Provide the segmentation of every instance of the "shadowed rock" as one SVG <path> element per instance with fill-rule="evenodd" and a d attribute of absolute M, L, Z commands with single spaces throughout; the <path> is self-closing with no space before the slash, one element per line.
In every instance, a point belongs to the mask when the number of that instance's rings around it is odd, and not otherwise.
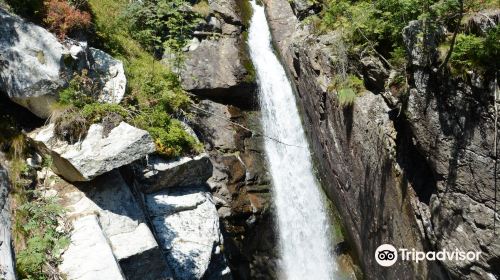
<path fill-rule="evenodd" d="M 150 156 L 145 166 L 142 162 L 134 163 L 134 168 L 139 176 L 137 179 L 140 183 L 142 192 L 150 193 L 158 191 L 166 188 L 188 186 L 202 185 L 211 177 L 213 167 L 207 154 L 203 154 L 193 157 L 183 157 L 177 160 L 166 160 L 157 156 Z"/>

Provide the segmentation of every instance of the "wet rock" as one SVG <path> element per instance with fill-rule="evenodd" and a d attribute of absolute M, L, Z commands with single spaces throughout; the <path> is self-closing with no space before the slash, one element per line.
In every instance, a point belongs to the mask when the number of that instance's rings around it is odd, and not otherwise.
<path fill-rule="evenodd" d="M 14 258 L 12 249 L 11 222 L 10 198 L 9 196 L 10 190 L 9 179 L 6 171 L 1 164 L 0 167 L 0 278 L 7 280 L 15 280 L 14 262 Z"/>
<path fill-rule="evenodd" d="M 137 179 L 141 186 L 141 190 L 146 193 L 152 193 L 164 189 L 174 187 L 190 186 L 203 185 L 212 175 L 212 164 L 207 154 L 202 154 L 192 157 L 185 157 L 175 160 L 166 160 L 157 156 L 153 156 L 149 157 L 147 162 L 139 162 L 134 165 L 134 168 L 139 177 Z"/>
<path fill-rule="evenodd" d="M 202 187 L 182 187 L 165 190 L 154 194 L 146 195 L 145 202 L 154 228 L 176 279 L 184 280 L 201 279 L 231 279 L 231 274 L 221 254 L 221 248 L 223 241 L 219 228 L 219 218 L 215 205 L 206 189 Z"/>
<path fill-rule="evenodd" d="M 106 137 L 103 136 L 103 126 L 99 124 L 95 124 L 91 125 L 85 138 L 73 144 L 59 140 L 54 133 L 54 123 L 30 133 L 29 137 L 34 141 L 37 147 L 42 153 L 50 155 L 53 160 L 53 171 L 70 181 L 88 181 L 100 175 L 144 157 L 155 151 L 155 146 L 151 137 L 146 131 L 136 128 L 122 121 L 118 126 L 112 129 Z"/>
<path fill-rule="evenodd" d="M 198 111 L 194 122 L 201 139 L 206 143 L 209 154 L 214 167 L 212 177 L 208 180 L 221 221 L 225 243 L 224 248 L 225 255 L 234 277 L 240 279 L 271 279 L 277 276 L 277 256 L 274 246 L 276 244 L 275 233 L 272 219 L 270 185 L 266 162 L 263 155 L 263 146 L 262 137 L 252 133 L 230 122 L 238 123 L 255 131 L 260 131 L 260 117 L 258 112 L 231 105 L 227 105 L 208 100 L 203 100 L 197 105 L 204 110 Z"/>

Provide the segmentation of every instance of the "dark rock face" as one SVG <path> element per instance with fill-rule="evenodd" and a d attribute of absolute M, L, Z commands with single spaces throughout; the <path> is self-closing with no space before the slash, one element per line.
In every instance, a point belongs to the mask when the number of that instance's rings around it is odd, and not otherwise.
<path fill-rule="evenodd" d="M 286 1 L 266 1 L 267 13 L 276 44 L 285 64 L 296 86 L 299 107 L 304 114 L 305 128 L 311 140 L 311 147 L 317 160 L 320 177 L 327 194 L 334 202 L 339 210 L 353 247 L 365 272 L 365 277 L 372 279 L 395 279 L 403 275 L 408 278 L 421 279 L 431 278 L 438 279 L 442 276 L 439 270 L 433 263 L 421 262 L 417 264 L 408 262 L 398 262 L 389 269 L 384 269 L 375 262 L 374 255 L 376 248 L 383 243 L 390 243 L 397 247 L 424 250 L 428 249 L 428 243 L 422 236 L 411 202 L 417 200 L 415 193 L 409 188 L 404 172 L 397 162 L 397 133 L 393 123 L 389 117 L 390 110 L 381 95 L 376 95 L 368 91 L 356 99 L 354 106 L 345 108 L 339 106 L 335 93 L 328 92 L 327 88 L 333 76 L 340 73 L 343 64 L 342 43 L 336 33 L 318 37 L 309 34 L 306 29 L 300 29 L 290 8 L 286 8 Z M 377 78 L 388 74 L 372 71 L 375 61 L 363 61 L 369 75 Z M 289 34 L 287 38 L 281 34 Z M 294 34 L 289 33 L 297 29 Z"/>
<path fill-rule="evenodd" d="M 496 168 L 493 147 L 495 130 L 493 100 L 494 85 L 492 77 L 472 73 L 470 82 L 455 78 L 445 71 L 438 71 L 436 48 L 443 33 L 441 29 L 424 37 L 418 36 L 422 28 L 419 22 L 411 22 L 404 32 L 410 66 L 407 72 L 409 85 L 408 98 L 394 95 L 386 87 L 392 75 L 378 59 L 362 58 L 355 62 L 342 61 L 342 43 L 334 33 L 321 36 L 310 35 L 307 26 L 300 27 L 287 1 L 265 1 L 269 20 L 278 50 L 297 88 L 298 102 L 305 116 L 305 124 L 318 165 L 320 175 L 328 195 L 335 203 L 341 214 L 351 242 L 368 279 L 394 279 L 404 275 L 408 278 L 425 279 L 453 278 L 460 279 L 485 279 L 499 277 L 500 239 L 494 233 L 495 184 L 499 173 Z M 374 262 L 373 252 L 382 243 L 391 243 L 398 247 L 422 250 L 459 250 L 481 252 L 480 260 L 459 262 L 446 260 L 442 262 L 398 263 L 389 269 L 383 269 Z M 357 98 L 353 107 L 341 108 L 334 93 L 329 93 L 327 89 L 332 77 L 346 68 L 344 64 L 349 64 L 352 70 L 363 76 L 367 88 L 381 95 L 366 92 Z"/>
<path fill-rule="evenodd" d="M 426 233 L 433 245 L 438 249 L 453 250 L 458 247 L 464 250 L 482 252 L 479 261 L 468 262 L 444 261 L 444 265 L 453 277 L 464 279 L 482 279 L 500 276 L 500 240 L 494 233 L 494 219 L 499 217 L 494 215 L 495 193 L 495 186 L 499 173 L 495 165 L 495 153 L 493 147 L 495 132 L 493 96 L 495 84 L 492 78 L 482 77 L 482 84 L 471 85 L 459 78 L 451 78 L 445 73 L 434 73 L 431 65 L 412 63 L 410 73 L 410 90 L 406 113 L 409 125 L 416 141 L 417 148 L 429 163 L 436 179 L 436 192 L 430 198 L 430 203 L 421 207 L 427 207 L 432 222 Z M 416 46 L 423 45 L 413 43 L 419 40 L 414 34 L 419 31 L 419 22 L 412 22 L 404 31 L 407 48 L 417 48 L 417 51 L 410 51 L 411 61 L 434 61 L 423 53 Z M 432 38 L 426 38 L 425 45 L 433 45 Z"/>
<path fill-rule="evenodd" d="M 221 102 L 230 102 L 234 104 L 246 105 L 254 103 L 255 99 L 254 91 L 255 85 L 254 71 L 247 52 L 243 33 L 247 27 L 246 19 L 243 14 L 250 11 L 243 11 L 246 2 L 233 0 L 210 0 L 209 5 L 209 13 L 206 17 L 206 23 L 199 26 L 194 33 L 195 37 L 187 47 L 183 60 L 183 65 L 180 70 L 182 87 L 187 90 L 197 95 Z"/>
<path fill-rule="evenodd" d="M 195 121 L 195 129 L 200 132 L 202 140 L 206 143 L 214 168 L 213 176 L 208 182 L 213 192 L 221 221 L 224 238 L 225 254 L 232 272 L 235 279 L 275 279 L 277 270 L 276 263 L 276 234 L 273 227 L 274 223 L 272 213 L 270 181 L 264 156 L 262 138 L 238 125 L 241 125 L 254 131 L 259 131 L 259 112 L 248 110 L 244 111 L 233 105 L 226 105 L 207 100 L 203 100 L 197 105 L 204 110 L 199 112 Z"/>
<path fill-rule="evenodd" d="M 209 0 L 210 12 L 206 19 L 207 23 L 195 31 L 195 35 L 185 54 L 184 66 L 181 71 L 183 87 L 199 97 L 193 110 L 196 114 L 191 124 L 202 142 L 204 142 L 213 166 L 213 173 L 209 183 L 219 214 L 224 242 L 223 252 L 235 279 L 275 279 L 277 275 L 276 237 L 272 213 L 270 179 L 268 175 L 264 155 L 262 138 L 258 135 L 261 130 L 259 112 L 255 110 L 257 106 L 255 75 L 249 56 L 244 38 L 249 18 L 250 6 L 245 6 L 249 2 L 237 0 Z"/>

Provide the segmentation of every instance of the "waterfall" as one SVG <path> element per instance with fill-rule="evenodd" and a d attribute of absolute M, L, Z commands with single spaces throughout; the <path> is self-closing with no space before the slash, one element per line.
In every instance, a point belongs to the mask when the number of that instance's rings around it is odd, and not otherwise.
<path fill-rule="evenodd" d="M 265 15 L 264 8 L 251 1 L 253 12 L 250 25 L 248 42 L 253 63 L 256 68 L 259 90 L 263 129 L 266 136 L 265 141 L 265 149 L 271 172 L 276 210 L 278 223 L 281 272 L 284 279 L 301 279 L 330 280 L 335 278 L 336 264 L 332 253 L 331 232 L 327 210 L 319 185 L 313 172 L 312 160 L 291 85 L 282 66 L 273 51 L 271 43 L 271 36 Z"/>

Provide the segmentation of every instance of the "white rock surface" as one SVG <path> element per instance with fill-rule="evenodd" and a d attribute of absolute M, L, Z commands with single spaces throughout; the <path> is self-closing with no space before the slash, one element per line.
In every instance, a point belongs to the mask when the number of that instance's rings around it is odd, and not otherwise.
<path fill-rule="evenodd" d="M 68 209 L 67 215 L 70 220 L 87 215 L 97 215 L 100 228 L 95 230 L 102 231 L 108 242 L 114 256 L 118 262 L 124 274 L 128 280 L 137 279 L 167 279 L 170 275 L 170 271 L 161 250 L 148 226 L 143 212 L 133 196 L 129 188 L 117 170 L 93 180 L 91 183 L 82 184 L 77 187 L 62 181 L 54 186 L 62 200 L 63 206 Z"/>
<path fill-rule="evenodd" d="M 121 272 L 120 268 L 104 235 L 99 225 L 96 215 L 89 215 L 77 219 L 73 223 L 73 231 L 71 237 L 71 244 L 62 256 L 63 261 L 59 268 L 61 272 L 65 274 L 68 280 L 94 280 L 98 279 L 117 280 L 125 279 Z"/>
<path fill-rule="evenodd" d="M 103 126 L 99 124 L 93 124 L 89 129 L 86 138 L 79 142 L 72 144 L 56 139 L 54 132 L 54 123 L 30 133 L 29 137 L 34 140 L 41 151 L 52 156 L 54 172 L 71 182 L 80 181 L 88 181 L 100 175 L 122 166 L 126 165 L 155 151 L 155 146 L 151 137 L 146 131 L 136 128 L 122 121 L 117 127 L 113 128 L 107 136 L 103 135 Z"/>
<path fill-rule="evenodd" d="M 103 89 L 103 94 L 99 98 L 99 102 L 114 103 L 118 103 L 122 100 L 125 93 L 127 80 L 125 74 L 123 64 L 121 61 L 115 59 L 108 54 L 98 49 L 90 48 L 90 52 L 93 59 L 93 70 L 96 71 L 98 76 L 104 84 Z"/>
<path fill-rule="evenodd" d="M 138 174 L 138 181 L 140 181 L 142 191 L 148 193 L 155 192 L 167 188 L 185 186 L 198 186 L 203 184 L 212 176 L 213 166 L 207 154 L 203 153 L 194 157 L 185 157 L 175 160 L 166 160 L 157 156 L 150 156 L 145 167 L 142 163 L 134 164 L 135 173 Z"/>
<path fill-rule="evenodd" d="M 216 272 L 220 274 L 212 279 L 224 279 L 230 275 L 223 258 L 215 256 L 220 250 L 219 246 L 223 243 L 219 228 L 219 219 L 215 205 L 212 200 L 210 193 L 206 192 L 204 188 L 173 188 L 154 194 L 146 195 L 146 205 L 160 243 L 166 253 L 167 259 L 176 279 L 181 280 L 201 279 L 208 272 L 212 278 Z M 211 266 L 213 271 L 207 272 Z"/>

